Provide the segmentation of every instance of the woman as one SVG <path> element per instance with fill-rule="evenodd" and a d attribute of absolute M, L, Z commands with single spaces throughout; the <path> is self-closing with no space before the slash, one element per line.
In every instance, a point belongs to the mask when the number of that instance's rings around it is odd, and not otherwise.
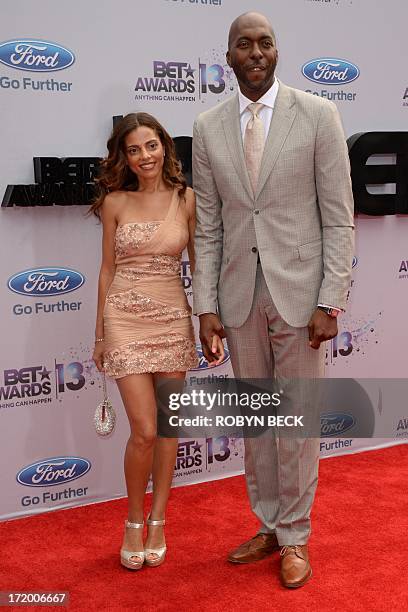
<path fill-rule="evenodd" d="M 102 261 L 99 277 L 95 348 L 93 358 L 97 368 L 116 379 L 130 424 L 130 436 L 126 448 L 124 466 L 129 505 L 120 562 L 129 569 L 140 569 L 144 562 L 150 566 L 158 566 L 164 561 L 166 550 L 164 534 L 165 514 L 177 452 L 177 438 L 157 438 L 157 409 L 155 397 L 155 384 L 158 378 L 184 379 L 187 370 L 198 365 L 190 309 L 181 283 L 180 272 L 181 253 L 187 245 L 192 270 L 194 266 L 193 240 L 195 225 L 195 201 L 193 191 L 187 187 L 176 157 L 173 141 L 157 120 L 146 113 L 131 113 L 117 123 L 107 144 L 109 155 L 103 162 L 98 184 L 100 193 L 91 209 L 103 222 Z M 143 547 L 144 497 L 150 473 L 153 481 L 152 507 L 147 521 L 148 529 L 146 542 Z M 222 341 L 214 336 L 213 348 L 217 363 L 223 359 Z"/>

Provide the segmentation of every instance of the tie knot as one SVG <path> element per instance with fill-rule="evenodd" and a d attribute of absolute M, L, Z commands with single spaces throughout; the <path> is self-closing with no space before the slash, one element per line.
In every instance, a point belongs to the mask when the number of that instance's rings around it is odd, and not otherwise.
<path fill-rule="evenodd" d="M 261 103 L 252 103 L 247 106 L 247 109 L 252 113 L 253 117 L 257 117 L 260 110 L 264 105 Z"/>

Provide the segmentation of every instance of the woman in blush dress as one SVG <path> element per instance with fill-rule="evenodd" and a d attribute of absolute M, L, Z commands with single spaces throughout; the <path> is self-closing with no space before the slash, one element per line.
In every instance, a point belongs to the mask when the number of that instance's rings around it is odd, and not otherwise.
<path fill-rule="evenodd" d="M 198 364 L 190 310 L 181 281 L 180 268 L 182 251 L 187 245 L 192 271 L 194 267 L 193 241 L 195 226 L 195 200 L 193 191 L 186 185 L 171 137 L 155 118 L 146 113 L 131 113 L 116 124 L 107 145 L 109 154 L 103 162 L 98 182 L 99 194 L 91 209 L 103 223 L 102 262 L 99 276 L 95 347 L 93 357 L 97 368 L 116 380 L 130 422 L 130 436 L 126 447 L 124 464 L 129 506 L 120 558 L 123 565 L 130 569 L 140 569 L 144 563 L 150 566 L 158 566 L 164 561 L 166 550 L 164 532 L 165 516 L 177 451 L 177 438 L 157 437 L 157 411 L 155 388 L 158 377 L 184 380 L 186 371 Z M 144 498 L 150 474 L 153 482 L 152 506 L 147 521 L 148 529 L 146 542 L 143 546 Z M 214 354 L 218 363 L 223 359 L 222 341 L 214 335 Z"/>

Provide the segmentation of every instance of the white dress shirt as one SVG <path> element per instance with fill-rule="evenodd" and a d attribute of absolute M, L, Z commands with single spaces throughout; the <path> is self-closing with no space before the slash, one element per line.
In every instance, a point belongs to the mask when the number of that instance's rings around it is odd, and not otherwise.
<path fill-rule="evenodd" d="M 269 130 L 279 86 L 279 81 L 275 78 L 273 86 L 256 102 L 265 105 L 259 110 L 258 117 L 262 120 L 264 127 L 264 139 L 266 141 Z M 245 131 L 249 120 L 252 114 L 248 107 L 253 101 L 247 98 L 238 90 L 240 118 L 240 122 L 242 138 L 244 138 Z"/>

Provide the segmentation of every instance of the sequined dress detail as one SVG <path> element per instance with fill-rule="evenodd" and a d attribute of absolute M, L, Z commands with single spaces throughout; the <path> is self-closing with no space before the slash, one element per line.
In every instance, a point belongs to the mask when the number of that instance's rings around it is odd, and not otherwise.
<path fill-rule="evenodd" d="M 186 247 L 189 235 L 187 221 L 180 209 L 178 193 L 175 189 L 167 215 L 163 221 L 142 222 L 129 222 L 117 227 L 115 239 L 116 272 L 106 298 L 104 313 L 105 352 L 104 363 L 106 373 L 111 377 L 118 378 L 135 373 L 185 371 L 198 366 L 193 326 L 191 320 L 191 312 L 180 277 L 182 251 Z"/>

